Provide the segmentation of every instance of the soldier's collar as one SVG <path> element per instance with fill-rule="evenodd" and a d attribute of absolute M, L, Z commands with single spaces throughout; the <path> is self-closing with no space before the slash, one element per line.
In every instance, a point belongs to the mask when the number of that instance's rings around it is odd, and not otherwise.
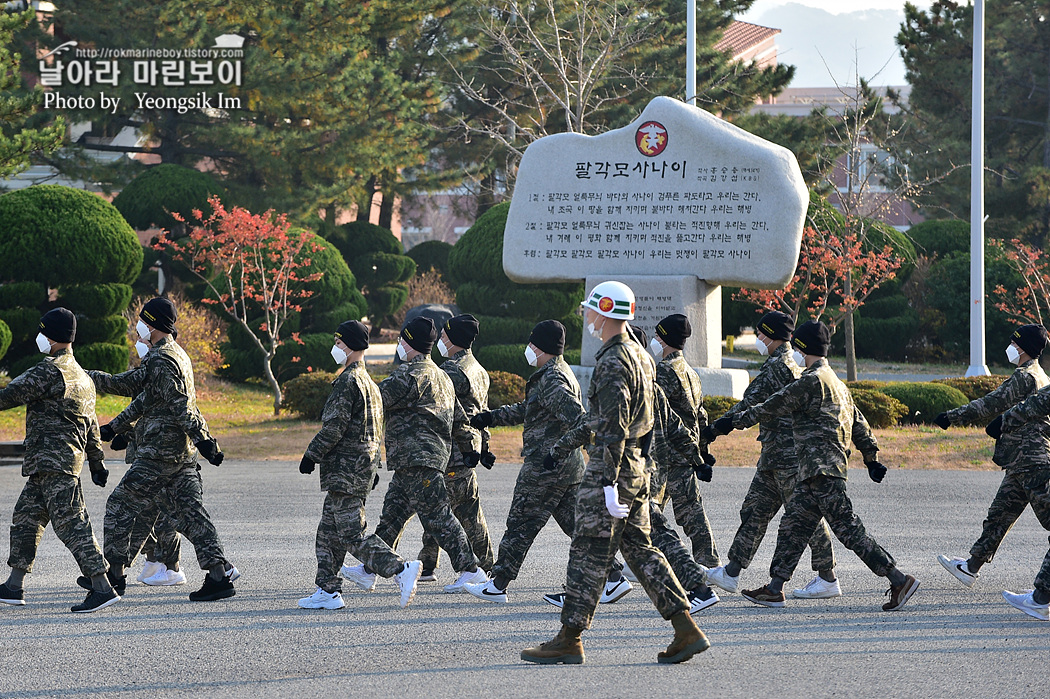
<path fill-rule="evenodd" d="M 1032 364 L 1038 362 L 1038 358 L 1032 358 L 1017 367 L 1019 369 L 1026 368 L 1030 366 Z"/>
<path fill-rule="evenodd" d="M 683 350 L 679 349 L 675 349 L 674 351 L 664 357 L 659 361 L 664 362 L 668 362 L 673 360 L 678 357 L 684 356 Z"/>
<path fill-rule="evenodd" d="M 814 371 L 820 367 L 829 366 L 828 361 L 826 357 L 822 357 L 808 367 L 803 367 L 804 372 Z"/>
<path fill-rule="evenodd" d="M 633 338 L 630 338 L 628 334 L 626 332 L 616 335 L 605 342 L 596 354 L 594 358 L 598 359 L 611 348 L 616 345 L 622 345 L 629 341 L 634 342 Z"/>
<path fill-rule="evenodd" d="M 172 342 L 173 342 L 172 338 L 170 335 L 163 337 L 156 342 L 152 344 L 151 349 L 155 349 L 163 346 Z"/>
<path fill-rule="evenodd" d="M 458 359 L 472 352 L 470 348 L 463 348 L 458 352 L 448 357 L 448 359 Z"/>

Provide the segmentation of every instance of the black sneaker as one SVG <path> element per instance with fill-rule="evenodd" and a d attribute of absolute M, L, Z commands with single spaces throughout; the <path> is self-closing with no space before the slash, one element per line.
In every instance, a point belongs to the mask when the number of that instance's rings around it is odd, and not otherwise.
<path fill-rule="evenodd" d="M 5 584 L 0 584 L 0 603 L 19 606 L 25 605 L 24 594 L 24 589 L 13 589 Z"/>
<path fill-rule="evenodd" d="M 118 596 L 124 596 L 126 589 L 127 575 L 118 577 L 107 571 L 107 577 L 113 589 Z M 86 576 L 79 576 L 76 580 L 76 584 L 84 589 L 89 591 L 93 589 L 92 583 L 90 578 Z"/>
<path fill-rule="evenodd" d="M 214 601 L 231 597 L 236 594 L 234 587 L 231 581 L 227 578 L 220 580 L 216 580 L 210 575 L 206 575 L 202 587 L 197 591 L 190 594 L 188 598 L 192 601 Z"/>
<path fill-rule="evenodd" d="M 95 590 L 90 590 L 85 598 L 84 602 L 78 605 L 71 607 L 71 611 L 75 613 L 90 613 L 109 606 L 122 599 L 115 591 L 102 592 Z"/>
<path fill-rule="evenodd" d="M 565 592 L 561 592 L 557 593 L 548 593 L 543 596 L 544 601 L 558 608 L 563 608 L 566 594 Z"/>

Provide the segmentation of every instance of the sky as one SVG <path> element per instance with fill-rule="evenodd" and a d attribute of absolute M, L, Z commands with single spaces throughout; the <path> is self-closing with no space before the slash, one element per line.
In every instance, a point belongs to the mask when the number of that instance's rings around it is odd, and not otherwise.
<path fill-rule="evenodd" d="M 782 29 L 777 38 L 779 61 L 797 66 L 791 87 L 820 87 L 854 83 L 858 68 L 860 75 L 870 80 L 873 85 L 905 85 L 904 67 L 893 40 L 903 19 L 904 0 L 756 0 L 750 11 L 737 19 Z M 928 9 L 932 0 L 911 0 L 919 8 Z"/>

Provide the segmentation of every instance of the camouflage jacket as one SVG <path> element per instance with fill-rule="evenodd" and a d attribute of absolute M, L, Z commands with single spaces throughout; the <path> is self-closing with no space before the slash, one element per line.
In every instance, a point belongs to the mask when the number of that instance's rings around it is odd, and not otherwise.
<path fill-rule="evenodd" d="M 11 381 L 8 386 L 0 390 L 0 411 L 26 404 L 26 432 L 22 476 L 28 476 L 43 472 L 55 472 L 79 476 L 86 456 L 90 464 L 101 466 L 104 461 L 95 409 L 96 395 L 93 383 L 76 361 L 71 349 L 64 349 L 44 359 Z"/>
<path fill-rule="evenodd" d="M 144 358 L 142 363 L 136 368 L 114 375 L 99 370 L 86 370 L 95 385 L 97 393 L 135 397 L 144 390 L 147 373 Z M 136 443 L 141 438 L 140 433 L 144 423 L 138 420 L 140 414 L 129 413 L 125 417 L 127 422 L 134 423 L 130 434 L 124 433 L 128 440 L 128 445 L 125 451 L 125 463 L 133 464 L 136 453 Z M 135 412 L 141 412 L 142 403 L 135 403 Z"/>
<path fill-rule="evenodd" d="M 378 388 L 366 371 L 364 363 L 359 361 L 349 365 L 332 383 L 332 391 L 325 404 L 322 414 L 322 427 L 307 448 L 305 455 L 319 464 L 321 489 L 360 496 L 363 501 L 370 492 L 374 476 L 380 464 L 380 451 L 383 429 L 382 398 Z"/>
<path fill-rule="evenodd" d="M 863 414 L 856 408 L 847 387 L 835 374 L 826 359 L 822 358 L 803 371 L 799 378 L 771 396 L 765 401 L 738 413 L 733 419 L 734 427 L 746 428 L 758 423 L 790 414 L 793 421 L 793 433 L 799 467 L 799 482 L 821 475 L 846 479 L 850 441 L 862 452 L 865 461 L 877 459 L 878 445 Z"/>
<path fill-rule="evenodd" d="M 468 421 L 477 414 L 488 410 L 488 394 L 490 379 L 488 373 L 475 358 L 470 349 L 464 349 L 446 360 L 439 366 L 450 378 L 457 398 Z M 471 469 L 465 466 L 462 453 L 458 448 L 453 448 L 448 466 L 447 475 L 451 478 L 464 478 L 469 476 Z M 482 450 L 488 450 L 490 436 L 488 429 L 476 430 L 468 425 L 464 428 L 473 433 L 478 433 Z"/>
<path fill-rule="evenodd" d="M 757 376 L 751 380 L 740 401 L 726 412 L 725 416 L 732 417 L 763 402 L 799 377 L 802 370 L 794 361 L 790 344 L 785 342 L 776 349 L 763 364 Z M 779 469 L 794 469 L 798 468 L 793 432 L 793 421 L 791 415 L 783 415 L 759 422 L 759 441 L 763 445 L 758 465 L 758 470 Z"/>
<path fill-rule="evenodd" d="M 645 462 L 636 448 L 638 441 L 653 430 L 655 423 L 654 413 L 655 371 L 653 364 L 645 355 L 645 350 L 627 334 L 621 334 L 608 340 L 596 354 L 597 362 L 589 388 L 589 411 L 585 420 L 594 437 L 589 452 L 590 457 L 589 468 L 598 470 L 606 481 L 618 481 L 623 466 L 630 470 L 624 475 L 625 479 L 636 479 L 644 476 Z"/>
<path fill-rule="evenodd" d="M 678 416 L 686 427 L 694 436 L 694 441 L 699 442 L 700 431 L 708 425 L 708 416 L 703 406 L 701 381 L 698 375 L 686 362 L 683 352 L 679 350 L 671 353 L 656 365 L 656 381 L 665 394 L 670 407 Z"/>
<path fill-rule="evenodd" d="M 465 412 L 456 398 L 451 379 L 425 354 L 421 354 L 397 367 L 393 373 L 379 384 L 386 424 L 385 429 L 387 469 L 428 468 L 444 471 L 449 463 L 453 439 L 461 451 L 480 450 L 480 435 L 466 424 Z"/>
<path fill-rule="evenodd" d="M 952 423 L 985 423 L 1003 413 L 1003 435 L 996 441 L 993 462 L 1007 470 L 1022 470 L 1047 463 L 1047 450 L 1050 446 L 1050 421 L 1045 415 L 1039 416 L 1036 410 L 1028 407 L 1021 411 L 1009 410 L 1050 384 L 1050 380 L 1039 365 L 1038 360 L 1033 359 L 1021 365 L 997 388 L 985 396 L 948 412 L 948 416 Z M 1010 411 L 1009 419 L 1004 412 Z"/>
<path fill-rule="evenodd" d="M 170 465 L 182 465 L 196 462 L 199 455 L 194 444 L 211 437 L 206 423 L 197 406 L 192 367 L 189 358 L 181 347 L 172 338 L 163 338 L 151 347 L 140 369 L 145 368 L 144 389 L 110 424 L 117 434 L 130 431 L 135 420 L 140 421 L 135 429 L 136 445 L 136 459 Z"/>

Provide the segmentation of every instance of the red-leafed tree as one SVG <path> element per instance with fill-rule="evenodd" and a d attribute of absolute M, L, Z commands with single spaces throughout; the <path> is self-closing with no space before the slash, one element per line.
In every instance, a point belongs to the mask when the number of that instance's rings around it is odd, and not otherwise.
<path fill-rule="evenodd" d="M 187 222 L 190 235 L 173 241 L 166 235 L 157 243 L 207 285 L 210 293 L 203 301 L 220 307 L 229 318 L 244 329 L 264 355 L 263 370 L 274 396 L 274 415 L 281 413 L 282 393 L 271 364 L 277 349 L 287 338 L 284 333 L 289 314 L 301 311 L 302 305 L 312 294 L 308 284 L 321 276 L 304 272 L 316 245 L 308 231 L 291 228 L 284 214 L 276 215 L 270 210 L 262 214 L 254 214 L 241 207 L 225 208 L 217 196 L 208 198 L 212 213 L 205 219 L 200 209 L 192 212 L 193 220 Z M 297 341 L 293 333 L 288 337 Z"/>
<path fill-rule="evenodd" d="M 1022 285 L 1015 289 L 1008 289 L 1001 285 L 997 285 L 993 292 L 997 300 L 994 304 L 997 309 L 1022 322 L 1038 323 L 1044 325 L 1044 318 L 1050 317 L 1050 259 L 1044 251 L 1016 239 L 1006 241 L 993 239 L 988 241 L 989 245 L 1000 248 L 1004 258 L 1023 280 Z"/>

